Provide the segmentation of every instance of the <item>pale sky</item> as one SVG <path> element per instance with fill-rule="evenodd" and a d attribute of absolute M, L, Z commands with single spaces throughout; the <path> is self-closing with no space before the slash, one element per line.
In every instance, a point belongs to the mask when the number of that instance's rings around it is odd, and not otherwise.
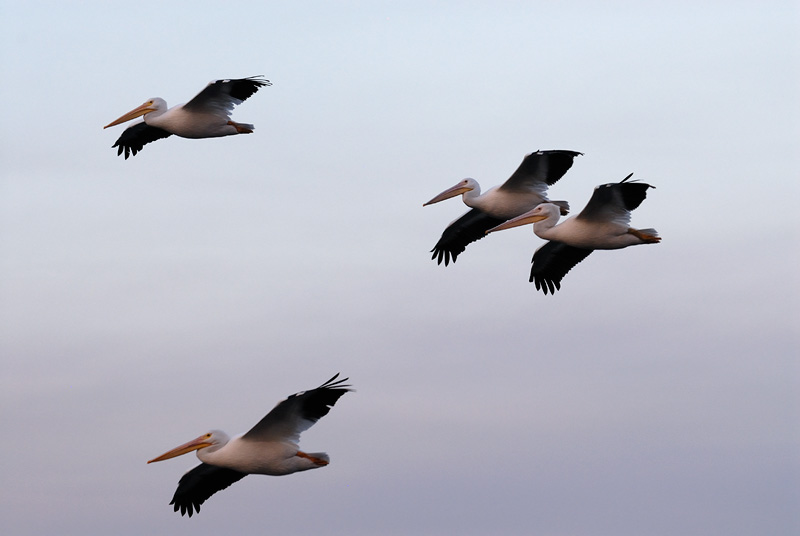
<path fill-rule="evenodd" d="M 168 534 L 661 536 L 797 534 L 800 530 L 800 412 L 798 236 L 799 15 L 797 2 L 80 2 L 1 2 L 3 119 L 0 148 L 0 335 L 3 448 L 0 515 L 6 535 Z M 531 255 L 542 243 L 527 225 L 472 244 L 453 266 L 437 266 L 428 253 L 448 223 L 467 210 L 459 198 L 423 208 L 422 203 L 466 176 L 488 188 L 506 180 L 528 152 L 566 148 L 584 153 L 549 195 L 583 208 L 596 185 L 634 176 L 656 186 L 632 216 L 633 226 L 657 228 L 663 243 L 593 254 L 568 274 L 556 296 L 544 296 L 528 282 Z M 329 452 L 333 463 L 322 469 L 283 477 L 251 476 L 210 498 L 193 519 L 181 518 L 168 505 L 181 475 L 199 462 L 191 455 L 147 466 L 145 461 L 212 428 L 244 433 L 285 396 L 321 384 L 339 371 L 356 387 L 300 440 L 304 450 Z M 173 105 L 188 101 L 211 80 L 263 75 L 274 83 L 235 109 L 232 119 L 256 125 L 255 134 L 207 140 L 160 139 L 126 162 L 110 148 L 125 127 L 101 128 L 151 96 Z"/>

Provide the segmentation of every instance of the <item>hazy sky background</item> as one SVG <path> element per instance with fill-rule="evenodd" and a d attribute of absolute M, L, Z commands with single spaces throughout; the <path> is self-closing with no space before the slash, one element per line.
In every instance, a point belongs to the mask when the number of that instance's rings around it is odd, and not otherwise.
<path fill-rule="evenodd" d="M 2 430 L 0 509 L 4 534 L 515 535 L 788 535 L 800 532 L 800 432 L 798 176 L 799 15 L 797 2 L 75 2 L 16 2 L 0 1 L 3 117 L 0 145 L 0 327 Z M 428 253 L 447 224 L 466 210 L 460 198 L 423 208 L 422 203 L 466 176 L 487 188 L 506 180 L 526 154 L 539 148 L 584 151 L 550 195 L 581 209 L 597 184 L 620 180 L 631 172 L 657 187 L 633 214 L 633 226 L 657 228 L 663 243 L 594 254 L 567 275 L 560 293 L 546 297 L 527 282 L 531 254 L 541 243 L 529 226 L 496 234 L 469 247 L 454 266 L 437 266 Z M 357 387 L 301 439 L 305 450 L 329 452 L 333 463 L 324 469 L 282 477 L 251 476 L 209 499 L 199 516 L 181 519 L 168 505 L 180 476 L 198 462 L 192 455 L 148 466 L 145 461 L 212 428 L 243 433 L 286 395 L 319 385 L 339 371 Z M 255 134 L 208 140 L 161 139 L 125 162 L 111 146 L 125 127 L 101 127 L 154 95 L 173 105 L 188 101 L 212 79 L 261 75 L 274 82 L 234 111 L 234 120 L 256 124 Z"/>

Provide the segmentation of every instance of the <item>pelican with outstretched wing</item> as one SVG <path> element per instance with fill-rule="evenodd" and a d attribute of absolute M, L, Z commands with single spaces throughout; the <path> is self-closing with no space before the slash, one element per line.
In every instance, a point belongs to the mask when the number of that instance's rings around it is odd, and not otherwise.
<path fill-rule="evenodd" d="M 462 201 L 472 209 L 449 224 L 432 250 L 432 258 L 447 266 L 452 258 L 453 263 L 469 244 L 484 237 L 487 230 L 528 211 L 541 203 L 549 202 L 546 195 L 548 187 L 556 183 L 572 166 L 574 158 L 582 153 L 566 150 L 536 151 L 526 156 L 518 168 L 505 183 L 482 194 L 478 182 L 471 178 L 467 178 L 439 194 L 422 206 L 427 206 L 461 194 Z M 559 206 L 563 214 L 567 214 L 570 205 L 565 201 L 551 201 Z"/>
<path fill-rule="evenodd" d="M 212 81 L 188 103 L 168 108 L 165 100 L 157 97 L 149 99 L 144 103 L 104 127 L 108 128 L 141 116 L 144 120 L 127 128 L 112 147 L 118 148 L 118 156 L 124 153 L 125 159 L 141 150 L 145 144 L 174 135 L 186 138 L 207 138 L 252 133 L 255 127 L 251 124 L 237 123 L 229 118 L 235 105 L 239 105 L 262 87 L 271 85 L 270 81 L 257 76 L 240 79 L 227 79 Z"/>
<path fill-rule="evenodd" d="M 307 453 L 299 449 L 299 435 L 325 416 L 342 395 L 351 390 L 345 383 L 347 378 L 336 381 L 337 375 L 315 389 L 294 394 L 278 404 L 247 433 L 230 438 L 223 432 L 214 430 L 146 462 L 150 463 L 161 461 L 194 451 L 202 463 L 185 474 L 180 480 L 170 505 L 174 505 L 174 511 L 191 517 L 211 495 L 226 488 L 249 474 L 261 474 L 278 476 L 322 467 L 329 464 L 329 456 L 323 452 Z"/>
<path fill-rule="evenodd" d="M 634 245 L 657 243 L 662 241 L 655 229 L 637 229 L 630 227 L 631 212 L 645 200 L 647 190 L 654 187 L 648 184 L 629 180 L 633 173 L 620 182 L 597 186 L 585 208 L 576 216 L 572 217 L 557 225 L 560 215 L 558 206 L 548 203 L 542 204 L 530 211 L 491 229 L 487 233 L 532 223 L 536 235 L 548 241 L 533 254 L 530 282 L 535 282 L 536 290 L 553 293 L 560 288 L 562 278 L 575 266 L 595 250 L 604 249 L 619 249 Z"/>

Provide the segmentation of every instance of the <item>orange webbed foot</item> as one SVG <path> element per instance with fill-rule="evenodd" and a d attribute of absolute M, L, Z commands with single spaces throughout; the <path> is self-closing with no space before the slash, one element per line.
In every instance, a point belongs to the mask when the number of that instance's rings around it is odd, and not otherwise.
<path fill-rule="evenodd" d="M 319 466 L 325 466 L 329 464 L 329 462 L 323 459 L 312 456 L 302 451 L 297 451 L 296 456 L 307 459 Z"/>
<path fill-rule="evenodd" d="M 659 243 L 662 238 L 654 234 L 650 234 L 646 232 L 632 228 L 628 230 L 628 233 L 633 235 L 639 239 L 644 243 Z"/>
<path fill-rule="evenodd" d="M 253 133 L 253 130 L 244 126 L 233 121 L 228 121 L 227 124 L 232 126 L 236 129 L 238 134 L 242 134 Z"/>

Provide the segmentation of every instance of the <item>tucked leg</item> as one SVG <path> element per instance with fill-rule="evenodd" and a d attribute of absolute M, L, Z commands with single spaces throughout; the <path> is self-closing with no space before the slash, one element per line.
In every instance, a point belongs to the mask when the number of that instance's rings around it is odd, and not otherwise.
<path fill-rule="evenodd" d="M 328 461 L 312 456 L 302 451 L 297 451 L 296 456 L 307 459 L 319 466 L 323 466 L 328 465 Z"/>
<path fill-rule="evenodd" d="M 639 239 L 644 243 L 657 243 L 661 241 L 661 238 L 657 236 L 645 233 L 637 229 L 629 228 L 627 232 L 633 235 Z"/>
<path fill-rule="evenodd" d="M 227 124 L 232 126 L 236 129 L 239 134 L 251 133 L 254 131 L 241 124 L 239 124 L 233 121 L 228 121 L 228 123 Z"/>

